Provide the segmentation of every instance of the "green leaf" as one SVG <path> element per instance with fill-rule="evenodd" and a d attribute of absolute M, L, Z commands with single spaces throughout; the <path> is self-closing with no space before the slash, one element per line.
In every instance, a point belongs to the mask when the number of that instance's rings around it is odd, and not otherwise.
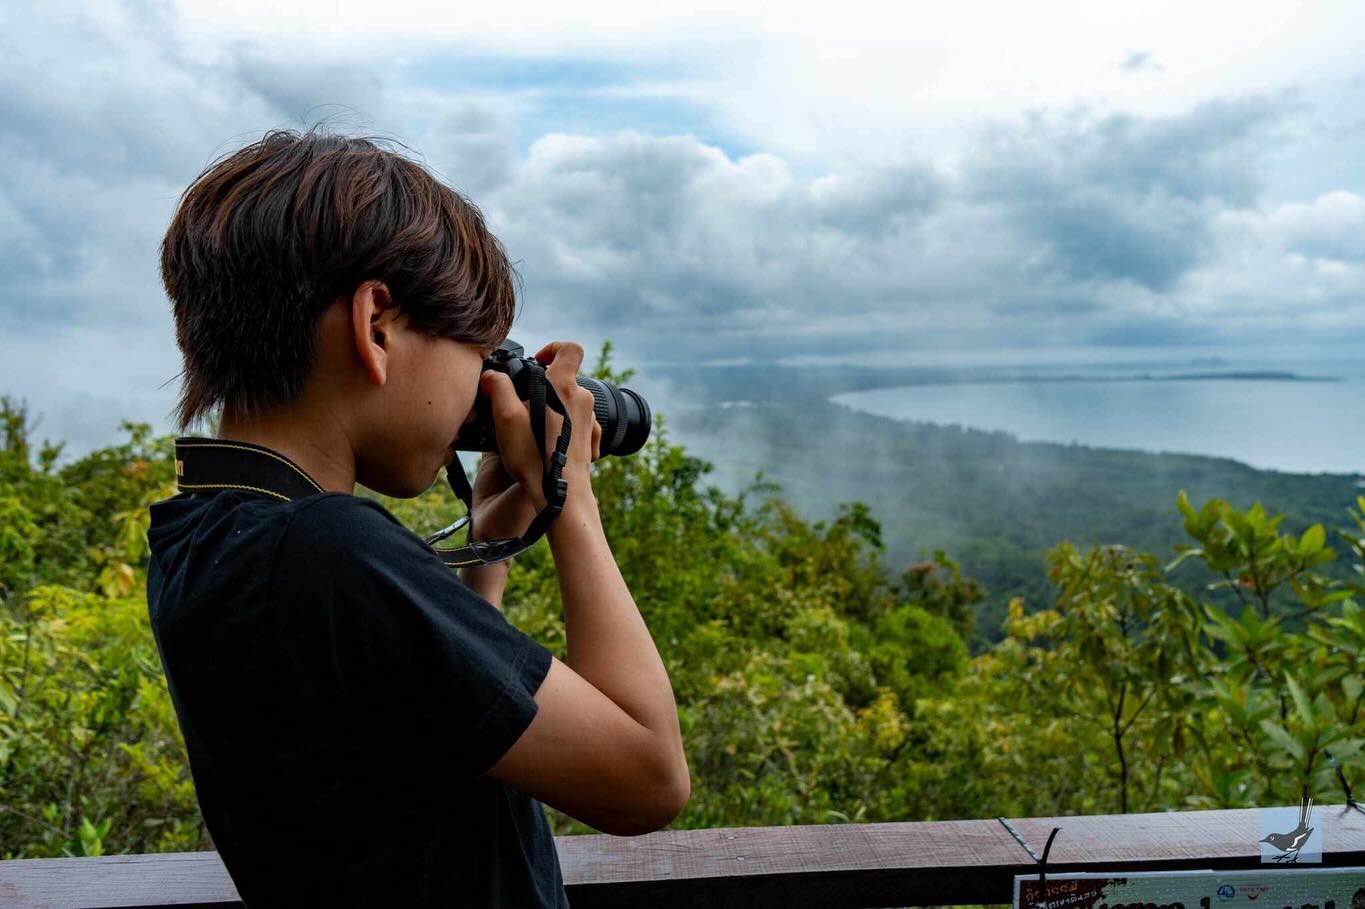
<path fill-rule="evenodd" d="M 1286 673 L 1286 682 L 1299 714 L 1304 723 L 1311 728 L 1317 725 L 1311 705 L 1301 685 L 1292 675 Z"/>
<path fill-rule="evenodd" d="M 1197 522 L 1197 515 L 1190 503 L 1185 490 L 1179 490 L 1176 502 L 1178 508 L 1190 524 Z M 1362 509 L 1365 509 L 1365 504 L 1362 504 Z"/>
<path fill-rule="evenodd" d="M 1260 726 L 1270 739 L 1282 750 L 1292 755 L 1296 760 L 1301 761 L 1305 758 L 1306 753 L 1301 743 L 1291 735 L 1279 724 L 1267 719 L 1261 721 Z"/>

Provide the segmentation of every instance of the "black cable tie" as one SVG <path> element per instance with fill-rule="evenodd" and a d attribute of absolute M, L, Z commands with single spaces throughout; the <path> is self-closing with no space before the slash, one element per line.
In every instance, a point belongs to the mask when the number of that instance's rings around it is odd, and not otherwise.
<path fill-rule="evenodd" d="M 1040 858 L 1004 816 L 996 816 L 998 820 L 1024 849 L 1039 867 L 1039 901 L 1046 901 L 1046 863 L 1054 839 L 1061 828 L 1054 827 L 1049 836 L 1041 857 Z"/>
<path fill-rule="evenodd" d="M 1042 858 L 1039 863 L 1040 887 L 1040 899 L 1046 901 L 1047 892 L 1046 885 L 1046 866 L 1048 857 L 1053 841 L 1061 827 L 1054 827 L 1050 834 L 1044 849 Z"/>
<path fill-rule="evenodd" d="M 1353 809 L 1365 815 L 1365 808 L 1353 798 L 1352 792 L 1339 761 L 1324 748 L 1324 753 L 1335 772 L 1344 791 L 1347 811 Z"/>

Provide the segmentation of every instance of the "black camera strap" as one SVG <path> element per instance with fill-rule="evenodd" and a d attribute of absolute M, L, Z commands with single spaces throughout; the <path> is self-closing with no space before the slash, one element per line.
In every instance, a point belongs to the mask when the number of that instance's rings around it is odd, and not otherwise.
<path fill-rule="evenodd" d="M 564 508 L 569 483 L 562 476 L 572 429 L 570 417 L 552 384 L 546 380 L 544 368 L 532 363 L 528 368 L 528 398 L 533 434 L 542 459 L 546 450 L 545 427 L 545 408 L 549 406 L 563 417 L 562 429 L 543 476 L 542 487 L 547 503 L 522 536 L 487 540 L 471 540 L 473 525 L 472 491 L 457 452 L 446 470 L 447 479 L 454 493 L 465 504 L 467 514 L 446 528 L 423 538 L 448 567 L 495 563 L 515 556 L 538 540 Z M 266 447 L 243 441 L 195 437 L 177 437 L 175 445 L 177 487 L 183 494 L 207 494 L 225 489 L 246 490 L 286 501 L 326 492 L 317 482 L 289 458 Z M 449 550 L 433 545 L 446 538 L 467 523 L 466 544 Z"/>
<path fill-rule="evenodd" d="M 532 362 L 525 365 L 532 431 L 543 462 L 546 449 L 545 428 L 545 409 L 547 405 L 563 417 L 561 431 L 542 477 L 542 490 L 547 504 L 536 516 L 522 537 L 470 541 L 473 531 L 472 492 L 457 453 L 446 469 L 448 482 L 455 494 L 466 505 L 467 515 L 451 525 L 424 539 L 449 567 L 459 567 L 472 564 L 489 564 L 511 558 L 531 545 L 547 531 L 550 524 L 561 512 L 567 496 L 568 481 L 562 477 L 572 430 L 571 418 L 553 386 L 546 378 L 544 367 Z M 466 545 L 453 549 L 443 549 L 432 545 L 453 534 L 465 522 L 469 523 Z"/>

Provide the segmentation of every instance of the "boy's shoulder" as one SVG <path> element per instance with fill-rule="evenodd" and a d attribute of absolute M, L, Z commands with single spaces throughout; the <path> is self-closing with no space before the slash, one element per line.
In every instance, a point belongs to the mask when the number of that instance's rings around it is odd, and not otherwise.
<path fill-rule="evenodd" d="M 419 586 L 444 588 L 463 587 L 433 549 L 378 501 L 358 495 L 324 493 L 294 501 L 287 522 L 279 533 L 272 577 L 275 586 L 289 588 L 303 584 L 320 583 L 343 596 L 347 586 L 369 587 L 378 580 L 390 587 L 403 575 L 422 582 Z M 408 590 L 408 596 L 418 596 L 418 590 Z"/>
<path fill-rule="evenodd" d="M 370 497 L 334 491 L 328 491 L 292 500 L 288 504 L 289 510 L 297 517 L 307 514 L 313 516 L 375 515 L 397 524 L 397 520 L 383 504 Z"/>
<path fill-rule="evenodd" d="M 425 550 L 425 544 L 380 502 L 368 497 L 338 492 L 328 492 L 292 501 L 287 533 L 293 538 L 328 547 L 353 545 L 358 542 L 410 545 L 415 543 Z"/>
<path fill-rule="evenodd" d="M 202 573 L 210 560 L 218 579 L 247 572 L 263 573 L 265 581 L 282 574 L 269 566 L 290 565 L 284 576 L 321 572 L 342 576 L 376 562 L 441 560 L 377 500 L 339 492 L 328 492 L 284 502 L 246 491 L 226 490 L 209 497 L 175 498 L 152 504 L 148 538 L 153 554 L 163 561 L 165 569 Z"/>
<path fill-rule="evenodd" d="M 406 530 L 396 517 L 381 503 L 371 498 L 340 492 L 327 492 L 291 501 L 288 507 L 288 522 L 291 529 L 308 530 L 331 530 L 334 539 L 338 533 L 379 534 L 387 535 Z"/>

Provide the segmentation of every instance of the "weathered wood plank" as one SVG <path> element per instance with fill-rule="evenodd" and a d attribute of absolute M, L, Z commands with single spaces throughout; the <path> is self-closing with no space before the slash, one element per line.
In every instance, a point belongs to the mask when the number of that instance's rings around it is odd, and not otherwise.
<path fill-rule="evenodd" d="M 998 869 L 1018 867 L 1028 856 L 997 820 L 992 819 L 918 823 L 891 823 L 668 831 L 627 839 L 593 836 L 560 838 L 557 843 L 573 906 L 727 906 L 762 907 L 915 905 L 999 901 L 1003 880 L 1012 883 L 1012 871 L 1002 877 Z"/>
<path fill-rule="evenodd" d="M 50 909 L 152 906 L 203 907 L 241 907 L 237 892 L 216 851 L 122 855 L 87 858 L 40 859 L 0 861 L 0 906 L 9 909 Z"/>
<path fill-rule="evenodd" d="M 647 905 L 661 907 L 835 907 L 1009 903 L 1014 875 L 1037 871 L 1026 851 L 996 819 L 977 820 L 664 831 L 639 837 L 583 836 L 556 838 L 562 866 L 574 909 Z M 1259 868 L 1259 822 L 1257 809 L 1101 816 L 1007 819 L 1039 855 L 1053 826 L 1061 828 L 1048 859 L 1051 870 Z M 239 907 L 236 890 L 215 851 L 89 858 L 0 861 L 0 905 L 9 909 L 110 909 L 134 906 Z M 1324 866 L 1365 865 L 1365 815 L 1323 804 L 1314 813 L 1324 832 Z"/>

